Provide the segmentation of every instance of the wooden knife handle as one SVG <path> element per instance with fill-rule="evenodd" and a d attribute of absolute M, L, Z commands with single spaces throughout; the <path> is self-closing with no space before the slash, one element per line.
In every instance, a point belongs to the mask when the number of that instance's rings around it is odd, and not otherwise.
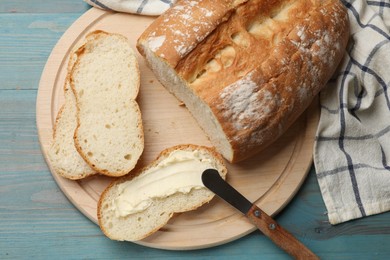
<path fill-rule="evenodd" d="M 299 241 L 290 233 L 279 225 L 279 224 L 263 211 L 254 204 L 249 211 L 246 216 L 255 224 L 262 233 L 268 237 L 277 245 L 290 255 L 297 259 L 319 259 L 319 257 L 317 256 Z"/>

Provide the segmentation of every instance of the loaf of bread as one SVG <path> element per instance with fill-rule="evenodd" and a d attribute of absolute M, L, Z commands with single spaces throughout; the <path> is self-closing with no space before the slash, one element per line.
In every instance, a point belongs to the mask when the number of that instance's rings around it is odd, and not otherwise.
<path fill-rule="evenodd" d="M 70 179 L 74 180 L 81 179 L 96 174 L 96 171 L 91 168 L 79 154 L 74 144 L 74 132 L 77 126 L 77 115 L 76 100 L 70 85 L 69 78 L 69 74 L 77 58 L 76 54 L 72 53 L 69 58 L 68 68 L 67 69 L 68 73 L 65 82 L 64 87 L 65 103 L 58 112 L 54 126 L 53 133 L 53 141 L 47 153 L 54 171 L 61 176 Z"/>
<path fill-rule="evenodd" d="M 201 0 L 197 1 L 179 0 L 176 5 L 155 20 L 138 39 L 137 47 L 160 82 L 186 106 L 210 139 L 218 151 L 230 162 L 238 162 L 260 151 L 281 136 L 309 105 L 333 74 L 343 55 L 349 37 L 349 24 L 346 10 L 339 0 Z"/>
<path fill-rule="evenodd" d="M 227 172 L 223 159 L 214 149 L 202 146 L 188 145 L 180 145 L 162 151 L 158 158 L 146 167 L 115 180 L 110 184 L 102 194 L 98 203 L 98 219 L 99 225 L 105 235 L 114 240 L 136 241 L 142 239 L 158 230 L 167 223 L 175 213 L 185 212 L 195 209 L 208 202 L 214 197 L 213 193 L 203 186 L 201 175 L 203 171 L 210 168 L 218 170 L 221 176 L 225 179 Z"/>
<path fill-rule="evenodd" d="M 136 100 L 138 94 L 140 82 L 140 75 L 137 60 L 128 40 L 124 36 L 117 34 L 111 34 L 100 31 L 95 31 L 86 36 L 86 42 L 76 52 L 77 58 L 70 74 L 70 84 L 76 98 L 77 114 L 77 127 L 74 133 L 74 140 L 76 148 L 85 161 L 96 171 L 102 174 L 115 177 L 127 174 L 134 168 L 144 148 L 144 136 L 140 110 Z"/>

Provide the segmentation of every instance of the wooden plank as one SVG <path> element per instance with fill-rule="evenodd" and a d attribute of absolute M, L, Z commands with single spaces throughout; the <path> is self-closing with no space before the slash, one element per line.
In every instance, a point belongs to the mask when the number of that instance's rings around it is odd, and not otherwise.
<path fill-rule="evenodd" d="M 57 14 L 19 14 L 15 15 L 5 14 L 0 14 L 0 74 L 1 89 L 37 89 L 41 73 L 49 55 L 53 47 L 61 36 L 73 22 L 76 19 L 82 14 L 68 14 L 64 17 Z"/>
<path fill-rule="evenodd" d="M 67 1 L 59 0 L 49 0 L 51 1 L 43 0 L 2 0 L 0 6 L 0 13 L 83 13 L 91 7 L 82 0 L 65 0 Z"/>
<path fill-rule="evenodd" d="M 48 258 L 56 256 L 61 259 L 78 258 L 124 258 L 139 259 L 150 258 L 167 259 L 184 257 L 190 259 L 208 258 L 217 259 L 250 259 L 254 255 L 270 259 L 290 259 L 259 232 L 255 232 L 239 240 L 215 248 L 198 251 L 189 251 L 181 252 L 150 249 L 131 243 L 111 241 L 102 235 L 98 227 L 80 214 L 65 198 L 52 181 L 49 172 L 44 170 L 19 169 L 15 171 L 2 172 L 0 181 L 1 185 L 0 208 L 0 249 L 0 259 Z M 330 237 L 323 235 L 314 240 L 311 236 L 316 226 L 316 221 L 303 224 L 297 224 L 297 220 L 306 214 L 313 214 L 313 206 L 310 201 L 305 200 L 305 194 L 319 191 L 314 188 L 316 180 L 312 171 L 307 182 L 292 203 L 277 220 L 283 225 L 290 229 L 294 227 L 301 230 L 294 234 L 304 242 L 324 259 L 372 259 L 373 255 L 377 260 L 389 254 L 388 243 L 386 228 L 381 234 L 371 235 L 368 239 L 363 230 L 345 235 Z M 379 223 L 386 224 L 388 218 L 378 215 L 375 220 L 366 222 L 367 227 L 375 227 Z M 323 205 L 319 199 L 315 208 L 323 215 Z M 361 226 L 350 223 L 343 226 Z M 16 160 L 8 165 L 17 165 Z M 344 229 L 337 226 L 331 229 Z M 387 232 L 389 227 L 387 222 Z"/>
<path fill-rule="evenodd" d="M 102 235 L 99 228 L 75 209 L 58 188 L 53 180 L 41 155 L 36 133 L 34 112 L 36 92 L 32 90 L 0 90 L 0 99 L 0 229 L 0 259 L 19 259 L 28 257 L 47 258 L 60 255 L 64 258 L 118 258 L 133 257 L 135 253 L 140 258 L 146 257 L 164 259 L 184 257 L 192 259 L 210 257 L 223 259 L 248 258 L 254 255 L 275 259 L 288 257 L 257 231 L 239 240 L 215 248 L 198 251 L 179 252 L 155 250 L 134 244 L 111 241 Z M 302 189 L 277 219 L 285 227 L 305 243 L 315 252 L 325 259 L 336 259 L 356 257 L 358 259 L 380 258 L 390 254 L 388 234 L 390 234 L 389 214 L 387 213 L 335 226 L 331 226 L 327 221 L 325 210 L 313 169 Z"/>
<path fill-rule="evenodd" d="M 48 170 L 40 151 L 35 124 L 35 110 L 36 88 L 48 54 L 62 33 L 50 31 L 49 26 L 39 29 L 28 28 L 28 24 L 35 20 L 56 21 L 63 19 L 63 24 L 69 26 L 82 13 L 52 14 L 39 14 L 35 17 L 25 14 L 0 14 L 0 120 L 0 259 L 123 259 L 173 259 L 254 259 L 254 255 L 260 259 L 291 259 L 258 232 L 254 232 L 236 241 L 210 249 L 180 252 L 150 249 L 136 244 L 112 241 L 102 235 L 99 228 L 77 210 L 65 197 L 59 189 Z M 387 259 L 390 254 L 390 213 L 385 213 L 334 226 L 328 224 L 324 206 L 314 171 L 312 170 L 302 188 L 291 202 L 276 219 L 323 259 Z M 47 6 L 59 13 L 64 12 L 63 6 L 84 4 L 81 0 L 53 1 L 31 0 L 1 0 L 0 11 L 5 12 L 13 2 L 18 2 L 15 11 L 21 12 L 24 7 L 27 12 L 43 12 Z M 13 61 L 14 66 L 7 70 L 7 61 Z M 43 33 L 42 43 L 39 40 L 39 33 Z M 8 51 L 14 52 L 9 56 Z"/>
<path fill-rule="evenodd" d="M 207 250 L 202 253 L 195 251 L 183 253 L 150 249 L 131 243 L 114 242 L 105 237 L 98 227 L 73 207 L 56 185 L 42 157 L 38 141 L 35 125 L 35 106 L 36 90 L 0 90 L 0 195 L 0 259 L 24 259 L 29 258 L 46 259 L 55 258 L 64 259 L 75 258 L 79 259 L 118 258 L 142 258 L 149 257 L 157 259 L 169 259 L 173 257 L 183 257 L 196 258 L 200 256 L 206 257 L 229 252 L 234 256 L 244 255 L 246 251 L 230 252 L 234 249 L 229 246 Z M 279 255 L 280 253 L 277 248 L 270 248 L 265 244 L 253 248 L 270 254 Z"/>

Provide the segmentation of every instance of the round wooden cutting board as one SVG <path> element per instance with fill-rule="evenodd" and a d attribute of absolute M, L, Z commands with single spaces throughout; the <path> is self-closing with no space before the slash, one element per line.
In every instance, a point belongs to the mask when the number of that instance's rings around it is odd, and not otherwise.
<path fill-rule="evenodd" d="M 47 150 L 51 143 L 53 127 L 58 110 L 64 101 L 63 90 L 68 57 L 71 50 L 80 45 L 87 33 L 97 30 L 123 34 L 130 40 L 134 49 L 139 36 L 154 18 L 127 14 L 107 12 L 93 8 L 82 16 L 66 31 L 53 50 L 44 69 L 40 82 L 37 100 L 37 127 L 42 150 L 54 178 L 63 192 L 80 211 L 97 224 L 96 208 L 99 196 L 111 180 L 109 177 L 95 176 L 79 181 L 71 181 L 58 176 L 53 170 L 47 158 Z M 227 164 L 229 170 L 227 180 L 240 192 L 270 215 L 275 215 L 292 199 L 304 180 L 312 164 L 312 150 L 318 118 L 318 103 L 314 101 L 312 106 L 278 141 L 261 153 L 239 164 Z M 136 50 L 141 72 L 141 89 L 137 100 L 142 112 L 145 136 L 145 150 L 139 162 L 141 166 L 148 164 L 164 149 L 175 145 L 188 143 L 211 146 L 208 139 L 184 106 L 161 86 Z M 208 204 L 196 210 L 176 215 L 169 223 L 156 233 L 137 243 L 149 247 L 176 250 L 184 250 L 204 248 L 222 244 L 239 238 L 255 230 L 254 226 L 240 213 L 216 197 Z"/>

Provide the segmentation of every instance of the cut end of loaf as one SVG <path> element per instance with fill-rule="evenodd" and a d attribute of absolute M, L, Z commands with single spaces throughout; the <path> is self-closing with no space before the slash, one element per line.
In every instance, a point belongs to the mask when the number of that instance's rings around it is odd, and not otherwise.
<path fill-rule="evenodd" d="M 178 75 L 174 69 L 163 59 L 159 59 L 154 52 L 153 52 L 144 45 L 142 48 L 149 66 L 163 85 L 181 101 L 185 104 L 189 111 L 199 124 L 202 129 L 205 130 L 218 152 L 222 154 L 223 157 L 229 161 L 233 161 L 233 150 L 227 136 L 207 103 L 198 96 L 196 94 L 190 87 L 183 87 L 187 84 L 183 78 Z"/>

